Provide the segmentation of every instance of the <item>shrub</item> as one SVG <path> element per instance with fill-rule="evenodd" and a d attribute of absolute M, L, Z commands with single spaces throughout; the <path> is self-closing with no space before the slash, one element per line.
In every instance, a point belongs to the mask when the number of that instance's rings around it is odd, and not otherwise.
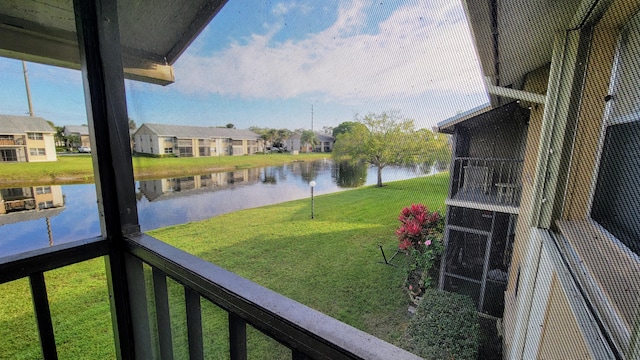
<path fill-rule="evenodd" d="M 479 320 L 473 302 L 468 296 L 431 289 L 428 289 L 417 307 L 416 311 L 400 341 L 400 346 L 409 351 L 426 359 L 453 359 L 460 360 L 477 358 L 479 346 Z"/>
<path fill-rule="evenodd" d="M 429 273 L 432 269 L 438 263 L 444 249 L 443 240 L 444 218 L 437 211 L 431 212 L 422 204 L 413 204 L 403 209 L 398 218 L 400 225 L 396 231 L 399 249 L 406 250 L 407 255 L 407 278 L 405 285 L 413 301 L 421 296 L 424 288 L 431 286 L 431 280 Z"/>
<path fill-rule="evenodd" d="M 148 153 L 134 152 L 133 155 L 135 157 L 157 158 L 176 158 L 178 157 L 177 154 L 169 153 L 171 154 L 152 154 Z"/>

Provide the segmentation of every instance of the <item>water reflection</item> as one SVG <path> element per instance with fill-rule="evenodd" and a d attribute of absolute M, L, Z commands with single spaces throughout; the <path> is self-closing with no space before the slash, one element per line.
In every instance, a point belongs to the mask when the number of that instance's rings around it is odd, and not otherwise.
<path fill-rule="evenodd" d="M 311 163 L 300 162 L 279 166 L 173 178 L 140 181 L 136 183 L 136 195 L 140 225 L 142 231 L 205 219 L 225 213 L 309 197 L 309 181 L 316 181 L 314 192 L 318 195 L 340 191 L 347 188 L 376 184 L 376 170 L 369 171 L 366 166 L 351 166 L 326 160 Z M 95 188 L 92 184 L 1 189 L 0 224 L 0 257 L 19 252 L 45 247 L 54 242 L 58 244 L 100 235 Z M 412 178 L 435 172 L 434 168 L 420 166 L 416 167 L 388 167 L 383 170 L 383 177 L 385 182 Z"/>
<path fill-rule="evenodd" d="M 42 218 L 56 215 L 62 211 L 64 206 L 64 199 L 62 193 L 61 186 L 57 185 L 49 186 L 25 187 L 0 189 L 0 215 L 6 215 L 0 217 L 0 225 L 34 219 Z"/>
<path fill-rule="evenodd" d="M 225 172 L 182 177 L 139 181 L 139 187 L 140 193 L 150 201 L 162 200 L 171 196 L 180 196 L 189 195 L 191 191 L 202 189 L 206 191 L 217 191 L 227 189 L 237 185 L 258 183 L 261 178 L 261 170 L 267 169 L 248 169 L 231 172 Z M 271 183 L 276 183 L 275 177 Z M 264 181 L 262 183 L 269 183 Z"/>
<path fill-rule="evenodd" d="M 334 178 L 338 186 L 344 188 L 353 188 L 358 187 L 364 185 L 367 179 L 367 170 L 368 168 L 366 164 L 356 163 L 358 164 L 352 164 L 349 162 L 340 162 L 334 168 Z"/>
<path fill-rule="evenodd" d="M 54 244 L 54 239 L 51 224 L 51 218 L 60 214 L 64 209 L 64 199 L 61 186 L 57 185 L 52 185 L 48 186 L 24 187 L 10 188 L 0 189 L 0 226 L 44 219 L 49 247 Z"/>

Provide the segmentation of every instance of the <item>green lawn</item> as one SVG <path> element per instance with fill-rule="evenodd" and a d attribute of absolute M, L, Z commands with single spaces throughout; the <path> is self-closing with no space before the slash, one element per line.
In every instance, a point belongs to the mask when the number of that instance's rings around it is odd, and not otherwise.
<path fill-rule="evenodd" d="M 206 157 L 190 158 L 154 158 L 133 156 L 134 175 L 138 178 L 155 178 L 166 176 L 203 174 L 209 172 L 258 167 L 279 165 L 295 161 L 312 161 L 330 157 L 332 155 L 325 153 L 303 153 L 298 155 L 282 154 L 269 154 L 265 155 Z M 86 183 L 93 182 L 93 170 L 91 156 L 87 154 L 82 155 L 58 156 L 58 160 L 54 162 L 18 163 L 0 163 L 0 185 L 10 184 L 31 185 L 43 185 L 73 183 Z"/>
<path fill-rule="evenodd" d="M 208 220 L 156 230 L 150 234 L 173 245 L 237 273 L 242 276 L 388 341 L 395 342 L 407 324 L 407 298 L 401 289 L 403 269 L 379 264 L 381 257 L 377 244 L 382 244 L 390 253 L 396 244 L 394 231 L 397 226 L 397 217 L 402 207 L 421 201 L 430 208 L 443 210 L 449 175 L 442 175 L 389 183 L 383 188 L 370 187 L 315 197 L 315 219 L 310 219 L 310 200 L 295 201 L 223 215 Z M 113 352 L 103 262 L 99 259 L 46 273 L 60 358 L 113 358 Z M 21 280 L 0 286 L 0 358 L 39 358 L 38 343 L 27 281 Z M 203 318 L 207 358 L 225 358 L 227 333 L 225 313 L 204 301 Z M 171 282 L 170 291 L 176 358 L 186 357 L 183 296 L 181 287 Z M 258 358 L 277 358 L 289 356 L 285 350 L 266 356 L 276 345 L 251 331 L 248 350 Z"/>

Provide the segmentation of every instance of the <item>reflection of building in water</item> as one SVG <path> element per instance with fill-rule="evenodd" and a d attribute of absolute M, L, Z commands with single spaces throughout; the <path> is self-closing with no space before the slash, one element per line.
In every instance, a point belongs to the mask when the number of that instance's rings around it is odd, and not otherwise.
<path fill-rule="evenodd" d="M 0 225 L 51 217 L 60 213 L 64 208 L 64 201 L 62 193 L 61 186 L 57 185 L 49 186 L 25 187 L 0 189 Z"/>
<path fill-rule="evenodd" d="M 235 185 L 242 184 L 250 184 L 257 183 L 260 179 L 261 169 L 245 169 L 232 172 L 224 172 L 175 178 L 171 178 L 140 181 L 140 190 L 149 201 L 153 201 L 180 195 L 179 193 L 191 192 L 196 190 L 207 191 L 214 191 Z"/>

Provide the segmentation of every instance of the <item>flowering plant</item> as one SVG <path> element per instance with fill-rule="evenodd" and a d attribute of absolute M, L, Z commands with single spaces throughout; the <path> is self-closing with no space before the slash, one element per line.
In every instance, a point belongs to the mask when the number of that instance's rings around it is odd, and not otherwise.
<path fill-rule="evenodd" d="M 430 272 L 441 255 L 444 247 L 442 242 L 444 226 L 444 219 L 437 211 L 431 212 L 422 204 L 411 204 L 413 205 L 403 208 L 398 218 L 400 225 L 396 231 L 399 249 L 406 250 L 408 259 L 407 280 L 405 285 L 413 296 L 419 296 L 430 284 L 431 280 L 429 276 Z"/>
<path fill-rule="evenodd" d="M 401 223 L 399 227 L 395 232 L 398 237 L 399 244 L 399 248 L 403 250 L 411 249 L 420 250 L 431 245 L 436 241 L 442 241 L 443 218 L 437 211 L 431 212 L 422 204 L 413 204 L 409 207 L 405 207 L 401 212 L 398 219 Z"/>

